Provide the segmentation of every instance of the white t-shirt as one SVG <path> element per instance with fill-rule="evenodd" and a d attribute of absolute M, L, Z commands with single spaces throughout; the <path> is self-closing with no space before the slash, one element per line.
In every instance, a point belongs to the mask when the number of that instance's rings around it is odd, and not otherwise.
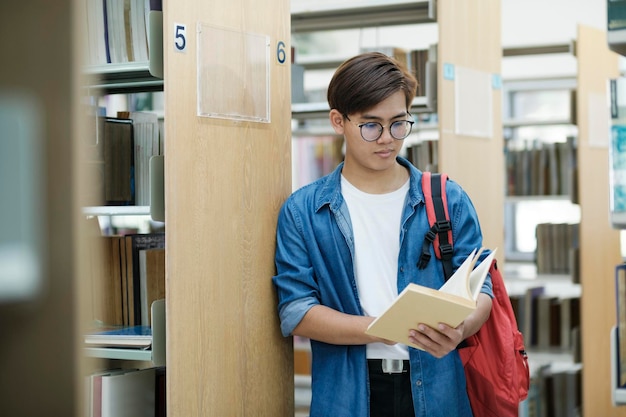
<path fill-rule="evenodd" d="M 397 276 L 399 249 L 400 223 L 405 200 L 409 187 L 409 180 L 397 190 L 387 194 L 368 194 L 356 188 L 342 176 L 341 183 L 343 197 L 348 207 L 354 235 L 355 249 L 354 268 L 359 297 L 365 315 L 377 317 L 398 297 Z M 380 343 L 367 344 L 367 357 L 371 359 L 387 358 L 392 359 L 408 359 L 408 348 L 401 344 L 390 346 Z"/>

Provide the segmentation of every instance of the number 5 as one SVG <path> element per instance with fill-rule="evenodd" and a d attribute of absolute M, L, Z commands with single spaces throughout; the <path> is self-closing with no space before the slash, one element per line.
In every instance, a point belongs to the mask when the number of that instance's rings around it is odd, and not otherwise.
<path fill-rule="evenodd" d="M 186 25 L 180 24 L 175 24 L 175 40 L 174 45 L 176 50 L 180 52 L 181 52 L 185 51 L 186 47 Z"/>

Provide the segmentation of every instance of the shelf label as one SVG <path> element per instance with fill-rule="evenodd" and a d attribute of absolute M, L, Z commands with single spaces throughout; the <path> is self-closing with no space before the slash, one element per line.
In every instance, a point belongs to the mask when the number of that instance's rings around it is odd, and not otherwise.
<path fill-rule="evenodd" d="M 455 78 L 455 68 L 453 64 L 448 63 L 444 63 L 443 66 L 443 75 L 444 79 L 449 80 L 454 80 Z"/>
<path fill-rule="evenodd" d="M 502 87 L 502 80 L 500 75 L 498 74 L 492 74 L 492 88 L 496 90 L 500 90 Z"/>
<path fill-rule="evenodd" d="M 285 63 L 287 58 L 286 45 L 284 41 L 279 41 L 277 45 L 276 53 L 276 57 L 279 64 L 283 64 Z"/>
<path fill-rule="evenodd" d="M 174 47 L 177 52 L 186 52 L 187 46 L 187 30 L 185 24 L 174 23 Z"/>

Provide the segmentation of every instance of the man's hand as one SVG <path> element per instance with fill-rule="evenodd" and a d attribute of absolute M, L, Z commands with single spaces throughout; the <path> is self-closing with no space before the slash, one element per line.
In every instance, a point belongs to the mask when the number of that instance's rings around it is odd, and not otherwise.
<path fill-rule="evenodd" d="M 437 329 L 435 329 L 423 324 L 418 325 L 417 329 L 411 329 L 409 332 L 409 340 L 414 344 L 422 348 L 437 358 L 442 358 L 457 347 L 459 343 L 463 340 L 464 328 L 464 322 L 454 328 L 440 322 Z"/>
<path fill-rule="evenodd" d="M 436 357 L 440 358 L 446 355 L 453 350 L 465 339 L 476 333 L 482 325 L 489 317 L 492 305 L 492 299 L 487 295 L 482 293 L 478 295 L 476 310 L 469 315 L 460 325 L 454 328 L 442 323 L 440 323 L 436 329 L 420 323 L 417 328 L 409 330 L 409 340 L 416 345 L 422 348 Z"/>

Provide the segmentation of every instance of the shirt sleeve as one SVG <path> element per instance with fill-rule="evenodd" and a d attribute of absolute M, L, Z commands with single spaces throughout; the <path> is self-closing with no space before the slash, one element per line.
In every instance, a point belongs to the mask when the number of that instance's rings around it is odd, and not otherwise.
<path fill-rule="evenodd" d="M 277 230 L 276 252 L 275 256 L 276 274 L 273 278 L 273 282 L 277 291 L 278 299 L 278 311 L 281 324 L 281 331 L 284 336 L 289 336 L 311 307 L 320 304 L 319 290 L 315 279 L 312 265 L 307 251 L 306 244 L 300 225 L 301 220 L 296 209 L 289 204 L 291 200 L 287 200 L 279 215 Z"/>

